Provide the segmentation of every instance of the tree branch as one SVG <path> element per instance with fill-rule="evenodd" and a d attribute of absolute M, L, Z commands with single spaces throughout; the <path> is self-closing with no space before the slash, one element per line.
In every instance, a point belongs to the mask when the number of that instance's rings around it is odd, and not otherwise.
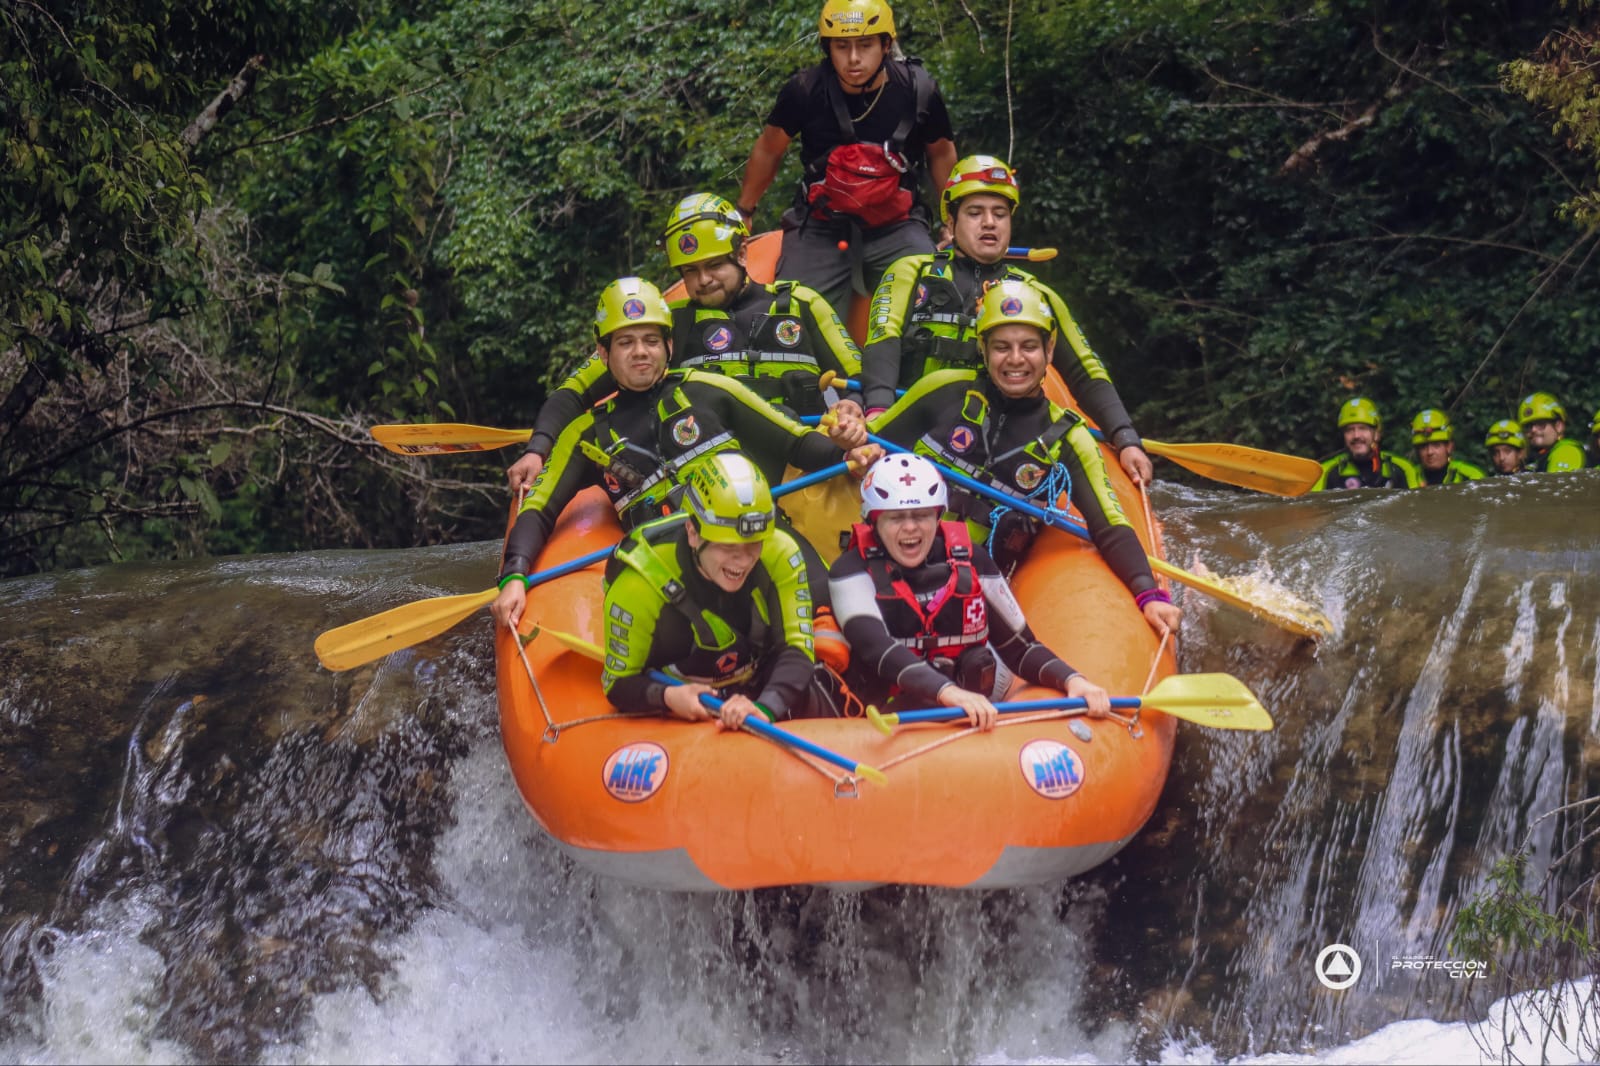
<path fill-rule="evenodd" d="M 258 74 L 265 66 L 264 55 L 253 55 L 229 84 L 185 129 L 179 137 L 182 142 L 191 152 L 230 109 L 251 90 Z"/>

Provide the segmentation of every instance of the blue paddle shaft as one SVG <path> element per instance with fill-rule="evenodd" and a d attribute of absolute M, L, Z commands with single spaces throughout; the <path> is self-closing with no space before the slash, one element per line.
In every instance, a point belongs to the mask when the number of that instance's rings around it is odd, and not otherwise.
<path fill-rule="evenodd" d="M 758 715 L 750 715 L 744 720 L 743 728 L 806 752 L 849 771 L 856 772 L 859 765 L 856 761 L 840 755 L 766 721 Z M 672 686 L 684 684 L 681 680 L 658 670 L 650 670 L 648 676 L 653 680 Z M 722 699 L 703 693 L 700 698 L 703 705 L 713 710 L 719 710 L 723 703 Z"/>
<path fill-rule="evenodd" d="M 1041 508 L 1024 498 L 982 482 L 941 463 L 936 463 L 946 479 L 1016 510 L 1071 533 L 1085 540 L 1093 541 L 1087 528 L 1062 515 Z M 876 435 L 869 435 L 869 439 L 891 452 L 910 452 L 905 448 Z"/>
<path fill-rule="evenodd" d="M 1004 715 L 1039 710 L 1064 710 L 1085 708 L 1087 704 L 1083 698 L 1058 697 L 1034 700 L 1012 701 L 995 704 L 995 709 Z M 898 724 L 964 719 L 967 715 L 959 708 L 940 706 L 894 713 Z M 1135 697 L 1111 698 L 1112 709 L 1136 709 L 1142 706 L 1142 699 Z"/>
<path fill-rule="evenodd" d="M 606 547 L 589 553 L 559 565 L 529 575 L 523 580 L 528 588 L 577 571 L 604 560 L 612 554 L 614 547 Z M 846 472 L 848 464 L 841 462 L 784 483 L 773 489 L 772 494 L 775 498 L 826 480 Z M 669 517 L 679 521 L 687 516 L 684 512 Z"/>

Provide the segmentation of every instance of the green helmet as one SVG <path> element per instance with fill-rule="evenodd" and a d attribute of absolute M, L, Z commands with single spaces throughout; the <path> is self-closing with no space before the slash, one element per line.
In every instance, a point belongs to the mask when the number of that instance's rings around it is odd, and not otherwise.
<path fill-rule="evenodd" d="M 729 544 L 762 543 L 772 535 L 775 519 L 773 500 L 767 480 L 758 468 L 744 455 L 732 450 L 713 454 L 693 464 L 685 476 L 684 506 L 705 540 Z"/>
<path fill-rule="evenodd" d="M 1485 437 L 1485 446 L 1491 448 L 1497 445 L 1507 445 L 1520 450 L 1525 447 L 1525 440 L 1518 422 L 1510 419 L 1503 419 L 1492 424 Z"/>
<path fill-rule="evenodd" d="M 1012 324 L 1032 325 L 1048 335 L 1056 329 L 1055 320 L 1045 296 L 1036 286 L 1027 281 L 1018 279 L 1006 279 L 990 285 L 983 295 L 976 324 L 976 330 L 980 338 L 990 330 L 998 326 Z"/>
<path fill-rule="evenodd" d="M 666 224 L 661 238 L 670 264 L 674 269 L 693 263 L 724 256 L 732 256 L 750 235 L 748 227 L 732 203 L 716 194 L 701 193 L 685 197 L 674 208 Z"/>
<path fill-rule="evenodd" d="M 1002 160 L 991 155 L 975 155 L 962 158 L 952 168 L 940 197 L 939 205 L 941 221 L 949 226 L 956 204 L 963 198 L 974 193 L 990 193 L 1008 199 L 1014 211 L 1020 204 L 1020 189 L 1013 169 Z"/>
<path fill-rule="evenodd" d="M 1566 421 L 1565 409 L 1553 395 L 1542 392 L 1535 392 L 1524 398 L 1519 407 L 1518 421 L 1524 424 L 1535 421 Z"/>
<path fill-rule="evenodd" d="M 819 36 L 825 41 L 830 38 L 864 37 L 882 34 L 894 37 L 895 29 L 892 8 L 883 0 L 826 0 L 819 16 Z"/>
<path fill-rule="evenodd" d="M 1355 397 L 1345 402 L 1338 412 L 1337 427 L 1341 429 L 1351 424 L 1366 424 L 1377 430 L 1381 429 L 1381 417 L 1375 403 L 1364 397 Z"/>
<path fill-rule="evenodd" d="M 659 289 L 648 281 L 638 277 L 623 277 L 609 284 L 602 292 L 596 307 L 594 328 L 597 342 L 603 342 L 612 333 L 625 326 L 652 324 L 670 332 L 672 325 L 671 313 Z"/>
<path fill-rule="evenodd" d="M 1453 441 L 1453 427 L 1449 418 L 1444 412 L 1429 408 L 1418 413 L 1411 425 L 1413 446 L 1419 446 L 1426 443 Z"/>
<path fill-rule="evenodd" d="M 1600 410 L 1597 410 L 1591 424 L 1590 430 L 1591 436 L 1600 436 Z"/>

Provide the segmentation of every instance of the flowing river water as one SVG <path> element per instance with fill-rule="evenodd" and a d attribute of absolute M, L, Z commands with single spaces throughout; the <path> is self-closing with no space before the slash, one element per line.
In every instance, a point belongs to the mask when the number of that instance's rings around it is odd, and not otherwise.
<path fill-rule="evenodd" d="M 559 856 L 518 800 L 499 745 L 487 614 L 421 647 L 341 675 L 321 670 L 310 649 L 317 632 L 412 599 L 483 589 L 495 568 L 496 544 L 386 552 L 326 552 L 81 571 L 0 582 L 0 1061 L 1110 1061 L 1329 1052 L 1405 1019 L 1476 1020 L 1506 984 L 1396 965 L 1419 956 L 1459 962 L 1448 942 L 1457 909 L 1483 887 L 1493 861 L 1528 841 L 1530 889 L 1562 858 L 1549 900 L 1600 870 L 1581 810 L 1541 816 L 1595 793 L 1600 740 L 1600 473 L 1404 493 L 1348 493 L 1291 501 L 1163 486 L 1155 495 L 1173 562 L 1293 590 L 1333 616 L 1341 632 L 1318 648 L 1187 594 L 1182 668 L 1233 672 L 1253 688 L 1279 722 L 1270 735 L 1181 728 L 1171 778 L 1152 821 L 1115 860 L 1073 883 L 984 893 L 888 888 L 854 894 L 804 889 L 694 895 L 648 892 L 597 879 Z M 1358 951 L 1364 972 L 1343 992 L 1319 984 L 1313 961 L 1336 941 Z"/>

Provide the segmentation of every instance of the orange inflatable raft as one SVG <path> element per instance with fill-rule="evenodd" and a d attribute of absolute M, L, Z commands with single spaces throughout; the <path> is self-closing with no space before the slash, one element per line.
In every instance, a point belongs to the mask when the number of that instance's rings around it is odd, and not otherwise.
<path fill-rule="evenodd" d="M 720 732 L 714 724 L 616 715 L 599 688 L 599 665 L 571 639 L 602 644 L 600 564 L 531 589 L 520 641 L 497 630 L 496 659 L 504 746 L 520 793 L 543 828 L 577 863 L 622 881 L 669 890 L 719 890 L 802 884 L 856 887 L 895 883 L 988 889 L 1056 881 L 1083 873 L 1117 853 L 1150 817 L 1170 768 L 1176 720 L 1148 708 L 1131 721 L 1085 719 L 1049 712 L 1005 716 L 989 734 L 950 724 L 907 725 L 886 736 L 863 718 L 785 722 L 786 730 L 885 773 L 885 785 L 862 779 L 794 749 L 745 732 Z M 1037 636 L 1114 695 L 1136 695 L 1176 669 L 1173 649 L 1161 647 L 1127 592 L 1088 543 L 1047 528 L 1011 582 Z M 565 510 L 538 564 L 542 570 L 614 544 L 621 535 L 614 514 L 599 490 L 588 490 Z M 856 516 L 855 481 L 844 477 L 788 496 L 782 504 L 828 559 L 837 554 L 837 541 L 826 536 Z M 1147 535 L 1142 500 L 1107 453 L 1107 464 L 1126 511 L 1143 539 Z M 769 278 L 777 241 L 769 234 L 752 244 L 751 272 Z M 1058 403 L 1071 400 L 1052 370 L 1046 385 Z M 1035 699 L 1057 694 L 1020 685 L 1009 698 Z"/>

